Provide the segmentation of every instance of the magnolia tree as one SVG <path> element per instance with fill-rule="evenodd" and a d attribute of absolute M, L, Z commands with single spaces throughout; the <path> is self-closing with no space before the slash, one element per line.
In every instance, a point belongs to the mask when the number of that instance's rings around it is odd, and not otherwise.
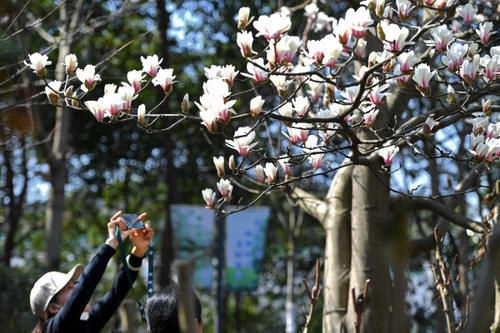
<path fill-rule="evenodd" d="M 448 331 L 479 329 L 490 311 L 470 310 L 467 284 L 461 291 L 462 303 L 452 292 L 459 287 L 454 274 L 466 281 L 469 271 L 460 271 L 442 254 L 443 238 L 453 227 L 468 231 L 480 240 L 479 245 L 489 253 L 488 238 L 494 218 L 484 209 L 471 220 L 463 209 L 465 192 L 476 190 L 482 173 L 496 165 L 500 152 L 500 125 L 495 114 L 500 108 L 493 104 L 500 87 L 496 80 L 500 70 L 500 46 L 496 46 L 498 5 L 495 1 L 422 0 L 364 0 L 357 9 L 350 8 L 338 19 L 325 15 L 314 2 L 295 8 L 282 7 L 277 13 L 252 17 L 249 8 L 241 8 L 237 17 L 236 43 L 247 64 L 246 71 L 230 65 L 205 67 L 204 95 L 195 97 L 193 108 L 187 95 L 178 104 L 178 112 L 163 114 L 158 111 L 174 89 L 176 75 L 155 55 L 141 56 L 142 68 L 131 70 L 120 84 L 99 85 L 101 78 L 92 64 L 79 65 L 76 54 L 65 57 L 66 80 L 62 82 L 46 78 L 46 67 L 52 64 L 46 55 L 32 53 L 26 63 L 44 83 L 49 103 L 92 113 L 98 122 L 135 121 L 148 133 L 170 130 L 187 122 L 200 122 L 202 131 L 224 136 L 229 158 L 218 154 L 222 147 L 214 147 L 213 161 L 220 179 L 216 186 L 203 189 L 202 194 L 207 206 L 222 215 L 246 208 L 273 191 L 282 191 L 321 223 L 325 230 L 326 244 L 322 282 L 324 332 L 354 331 L 379 332 L 408 330 L 405 297 L 407 260 L 418 251 L 433 250 L 436 256 L 431 260 L 439 306 L 443 310 Z M 414 166 L 428 159 L 427 182 L 433 183 L 429 191 L 410 186 L 400 186 L 406 166 L 404 157 L 412 160 Z M 434 185 L 440 178 L 431 170 L 441 158 L 461 171 L 454 188 L 441 195 Z M 438 219 L 420 228 L 422 239 L 412 239 L 411 210 L 430 210 Z M 324 183 L 328 176 L 333 177 L 328 192 L 323 199 L 300 187 L 311 177 Z M 162 89 L 165 94 L 159 105 L 137 105 L 134 101 L 146 89 Z M 489 323 L 496 330 L 500 319 L 500 301 L 496 295 L 495 319 Z M 304 25 L 299 36 L 291 35 L 292 24 Z M 235 198 L 232 191 L 235 186 L 249 193 Z M 93 89 L 103 96 L 93 100 L 86 97 Z M 167 127 L 160 129 L 158 119 L 166 119 Z M 241 92 L 234 89 L 236 80 L 241 81 Z M 470 303 L 480 294 L 480 290 L 471 294 Z M 491 268 L 484 276 L 497 277 Z M 495 257 L 493 252 L 484 263 Z M 294 23 L 292 18 L 304 18 Z"/>

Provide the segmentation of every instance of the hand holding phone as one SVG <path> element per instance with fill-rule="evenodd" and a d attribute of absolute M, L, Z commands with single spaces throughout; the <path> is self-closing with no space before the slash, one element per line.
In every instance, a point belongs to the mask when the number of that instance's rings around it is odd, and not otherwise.
<path fill-rule="evenodd" d="M 129 229 L 143 229 L 145 228 L 144 224 L 140 218 L 139 220 L 139 216 L 135 214 L 121 214 L 121 216 L 125 221 Z"/>

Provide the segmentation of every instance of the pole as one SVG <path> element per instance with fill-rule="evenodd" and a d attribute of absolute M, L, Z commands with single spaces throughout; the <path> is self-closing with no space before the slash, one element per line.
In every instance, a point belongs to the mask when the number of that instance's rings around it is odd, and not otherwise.
<path fill-rule="evenodd" d="M 216 252 L 217 258 L 217 271 L 216 294 L 216 298 L 217 302 L 216 307 L 216 311 L 214 323 L 215 328 L 214 333 L 223 333 L 223 286 L 224 281 L 223 278 L 224 258 L 225 218 L 216 217 L 217 229 L 217 248 Z"/>

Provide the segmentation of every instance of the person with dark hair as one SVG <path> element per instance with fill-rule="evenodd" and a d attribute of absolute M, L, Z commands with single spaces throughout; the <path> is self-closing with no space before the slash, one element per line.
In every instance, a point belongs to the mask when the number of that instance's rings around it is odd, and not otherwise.
<path fill-rule="evenodd" d="M 137 276 L 143 259 L 154 234 L 148 221 L 143 229 L 129 229 L 119 210 L 111 219 L 107 226 L 108 238 L 86 267 L 79 264 L 67 273 L 53 271 L 45 274 L 36 281 L 30 293 L 30 301 L 31 309 L 38 319 L 38 323 L 32 332 L 47 333 L 62 333 L 99 332 L 115 312 L 127 294 L 131 287 L 130 283 L 127 277 L 127 271 L 123 266 L 119 271 L 111 288 L 91 309 L 88 304 L 90 298 L 103 274 L 110 259 L 115 252 L 118 242 L 116 235 L 116 226 L 118 226 L 123 241 L 129 236 L 134 246 L 130 254 L 127 258 L 128 269 L 133 283 Z M 138 217 L 141 221 L 146 217 L 145 213 Z"/>
<path fill-rule="evenodd" d="M 146 314 L 148 325 L 148 332 L 153 333 L 181 333 L 178 316 L 179 298 L 180 294 L 178 286 L 174 284 L 171 284 L 148 300 L 146 307 Z M 202 311 L 200 299 L 197 294 L 193 291 L 194 310 L 196 333 L 202 333 L 203 329 L 201 313 Z"/>

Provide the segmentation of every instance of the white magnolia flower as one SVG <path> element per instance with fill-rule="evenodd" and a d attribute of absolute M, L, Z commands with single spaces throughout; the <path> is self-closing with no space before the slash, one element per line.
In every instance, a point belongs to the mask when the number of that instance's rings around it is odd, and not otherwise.
<path fill-rule="evenodd" d="M 484 66 L 484 76 L 486 81 L 490 81 L 495 80 L 497 76 L 500 71 L 500 56 L 496 55 L 490 58 L 488 55 L 484 55 L 486 56 L 482 57 L 480 63 L 483 68 Z"/>
<path fill-rule="evenodd" d="M 356 45 L 354 52 L 358 57 L 363 58 L 366 56 L 366 52 L 367 42 L 365 39 L 359 39 Z"/>
<path fill-rule="evenodd" d="M 137 120 L 139 124 L 143 125 L 143 126 L 147 124 L 145 114 L 146 116 L 146 108 L 144 104 L 140 104 L 137 111 Z"/>
<path fill-rule="evenodd" d="M 325 46 L 321 40 L 309 40 L 307 43 L 307 51 L 303 51 L 306 57 L 304 60 L 304 64 L 308 65 L 312 65 L 313 64 L 316 66 L 320 66 L 322 63 L 324 56 L 324 50 Z"/>
<path fill-rule="evenodd" d="M 211 110 L 209 110 L 201 109 L 199 115 L 202 120 L 202 124 L 207 128 L 210 133 L 215 133 L 216 129 L 216 126 L 217 114 Z"/>
<path fill-rule="evenodd" d="M 115 93 L 117 89 L 117 86 L 114 84 L 106 84 L 104 87 L 104 93 L 105 95 Z"/>
<path fill-rule="evenodd" d="M 150 77 L 154 78 L 157 74 L 159 69 L 160 69 L 160 65 L 163 59 L 159 59 L 157 55 L 152 55 L 154 56 L 148 56 L 145 58 L 141 56 L 141 60 L 143 68 L 143 72 L 147 73 Z"/>
<path fill-rule="evenodd" d="M 430 71 L 430 67 L 426 64 L 422 63 L 423 64 L 420 64 L 415 68 L 413 76 L 413 80 L 417 83 L 418 87 L 422 88 L 423 89 L 427 89 L 429 86 L 429 82 L 436 72 L 437 71 Z"/>
<path fill-rule="evenodd" d="M 457 14 L 462 18 L 465 24 L 470 24 L 472 21 L 477 12 L 477 8 L 472 5 L 473 4 L 468 3 L 464 6 L 458 6 L 456 10 Z"/>
<path fill-rule="evenodd" d="M 475 30 L 476 32 L 479 36 L 481 41 L 481 43 L 486 44 L 489 40 L 492 34 L 493 25 L 494 24 L 490 22 L 480 23 L 479 28 Z"/>
<path fill-rule="evenodd" d="M 229 201 L 231 198 L 232 193 L 233 189 L 233 185 L 231 184 L 230 180 L 220 179 L 221 180 L 217 183 L 217 187 L 221 195 L 224 197 L 225 201 Z"/>
<path fill-rule="evenodd" d="M 308 98 L 304 96 L 298 96 L 292 101 L 293 105 L 293 108 L 296 112 L 299 117 L 304 117 L 309 109 L 310 105 Z"/>
<path fill-rule="evenodd" d="M 97 101 L 92 100 L 84 102 L 84 103 L 89 110 L 94 116 L 95 118 L 98 122 L 102 122 L 106 116 L 108 116 L 107 112 L 106 111 L 106 105 L 104 98 L 100 97 Z"/>
<path fill-rule="evenodd" d="M 252 61 L 257 65 L 255 65 L 249 61 L 247 64 L 247 69 L 248 73 L 242 73 L 242 75 L 251 78 L 257 83 L 262 83 L 267 81 L 268 79 L 268 73 L 266 69 L 263 58 L 259 58 Z"/>
<path fill-rule="evenodd" d="M 259 115 L 262 109 L 265 102 L 265 101 L 259 94 L 259 96 L 252 98 L 252 100 L 250 102 L 250 111 L 253 117 L 255 117 Z"/>
<path fill-rule="evenodd" d="M 353 103 L 355 100 L 359 92 L 359 85 L 355 85 L 355 86 L 348 87 L 343 91 L 341 92 L 341 96 L 342 96 L 347 99 L 349 103 Z"/>
<path fill-rule="evenodd" d="M 387 43 L 387 49 L 394 52 L 401 51 L 406 44 L 406 39 L 409 34 L 409 30 L 405 27 L 401 28 L 396 24 L 389 23 L 385 20 L 381 22 L 382 29 L 385 35 L 385 40 Z"/>
<path fill-rule="evenodd" d="M 468 46 L 467 44 L 463 45 L 455 42 L 448 48 L 446 55 L 443 56 L 442 59 L 443 64 L 447 66 L 450 71 L 455 72 L 458 68 L 458 67 L 462 65 L 464 60 L 464 56 L 467 54 Z"/>
<path fill-rule="evenodd" d="M 263 15 L 258 18 L 258 20 L 253 23 L 254 27 L 258 32 L 256 36 L 264 36 L 267 40 L 276 39 L 280 39 L 283 34 L 290 29 L 291 25 L 291 21 L 289 17 L 280 13 L 275 13 L 270 16 Z"/>
<path fill-rule="evenodd" d="M 324 65 L 331 68 L 335 66 L 338 58 L 343 50 L 343 46 L 333 34 L 329 34 L 320 40 L 320 42 L 323 46 L 324 54 L 322 62 Z M 363 43 L 366 48 L 366 41 L 359 39 L 357 48 L 358 52 L 357 55 L 360 56 L 358 53 L 362 51 L 358 50 L 358 46 L 363 49 Z"/>
<path fill-rule="evenodd" d="M 59 99 L 59 91 L 61 87 L 62 83 L 63 82 L 57 81 L 51 81 L 45 88 L 45 92 L 50 103 L 54 105 L 56 105 Z"/>
<path fill-rule="evenodd" d="M 269 163 L 266 163 L 264 170 L 266 177 L 267 184 L 268 183 L 274 183 L 276 179 L 277 168 L 276 167 L 273 163 L 267 162 Z"/>
<path fill-rule="evenodd" d="M 225 140 L 227 146 L 234 149 L 239 152 L 240 156 L 246 156 L 250 153 L 251 149 L 258 144 L 253 142 L 255 138 L 255 131 L 246 125 L 245 127 L 239 127 L 236 131 L 234 135 L 234 140 Z"/>
<path fill-rule="evenodd" d="M 341 44 L 346 45 L 349 41 L 351 34 L 351 22 L 350 22 L 343 18 L 339 18 L 338 23 L 335 19 L 332 23 L 332 26 L 334 33 L 338 40 Z"/>
<path fill-rule="evenodd" d="M 216 168 L 217 173 L 218 177 L 223 178 L 225 177 L 224 162 L 224 156 L 215 157 L 214 155 L 213 160 L 213 162 Z"/>
<path fill-rule="evenodd" d="M 399 147 L 395 146 L 391 146 L 387 147 L 384 147 L 377 151 L 377 154 L 383 158 L 385 165 L 386 165 L 390 166 L 392 163 L 394 158 L 397 154 L 399 151 Z"/>
<path fill-rule="evenodd" d="M 364 120 L 365 126 L 370 127 L 373 125 L 379 112 L 379 110 L 375 109 L 372 110 L 363 114 L 363 118 Z"/>
<path fill-rule="evenodd" d="M 446 25 L 441 25 L 441 26 L 431 29 L 431 35 L 434 39 L 430 41 L 427 41 L 427 43 L 435 46 L 435 48 L 439 51 L 444 51 L 449 43 L 453 41 L 454 37 L 453 32 L 449 30 L 448 29 Z"/>
<path fill-rule="evenodd" d="M 75 54 L 69 54 L 65 56 L 64 64 L 65 66 L 65 70 L 67 74 L 70 74 L 74 72 L 78 66 L 77 58 Z"/>
<path fill-rule="evenodd" d="M 292 173 L 292 166 L 290 163 L 290 158 L 285 156 L 280 156 L 279 160 L 278 161 L 282 169 L 285 176 L 290 176 Z"/>
<path fill-rule="evenodd" d="M 246 28 L 253 18 L 251 19 L 249 18 L 250 14 L 250 8 L 248 7 L 242 7 L 239 9 L 238 16 L 238 29 L 242 30 Z"/>
<path fill-rule="evenodd" d="M 255 168 L 255 174 L 258 182 L 264 182 L 265 178 L 265 174 L 264 167 L 260 166 L 262 165 L 257 165 Z"/>
<path fill-rule="evenodd" d="M 282 116 L 289 117 L 293 117 L 293 107 L 292 103 L 288 102 L 282 106 L 278 109 L 278 111 Z"/>
<path fill-rule="evenodd" d="M 107 111 L 113 117 L 118 116 L 121 110 L 129 110 L 131 107 L 131 103 L 132 97 L 130 97 L 130 101 L 126 100 L 129 95 L 124 94 L 124 89 L 129 89 L 125 88 L 121 89 L 122 94 L 116 93 L 108 93 L 103 96 L 104 102 L 105 107 Z"/>
<path fill-rule="evenodd" d="M 462 66 L 460 69 L 460 75 L 462 78 L 470 83 L 474 81 L 475 81 L 477 73 L 478 73 L 480 65 L 480 57 L 477 53 L 471 62 L 468 59 L 464 61 Z"/>
<path fill-rule="evenodd" d="M 121 110 L 127 112 L 131 110 L 131 104 L 135 94 L 135 89 L 131 86 L 125 83 L 122 83 L 122 86 L 118 88 L 118 94 L 120 97 L 122 103 Z"/>
<path fill-rule="evenodd" d="M 356 11 L 351 8 L 347 10 L 345 17 L 346 21 L 350 22 L 351 26 L 351 31 L 352 35 L 356 38 L 363 38 L 369 26 L 373 24 L 373 21 L 371 17 L 370 11 L 365 7 L 359 7 Z"/>
<path fill-rule="evenodd" d="M 98 81 L 102 81 L 99 74 L 95 74 L 95 66 L 91 65 L 86 65 L 84 69 L 83 70 L 79 68 L 76 69 L 76 75 L 78 79 L 82 82 L 81 88 L 84 92 L 88 92 L 93 90 L 95 87 Z"/>
<path fill-rule="evenodd" d="M 383 91 L 385 91 L 389 88 L 389 84 L 386 84 L 382 85 L 375 85 L 370 92 L 369 97 L 371 101 L 374 105 L 379 105 L 383 103 L 383 97 L 387 95 L 388 95 L 388 93 Z"/>
<path fill-rule="evenodd" d="M 278 65 L 286 65 L 293 62 L 294 56 L 301 44 L 300 38 L 296 36 L 290 36 L 286 35 L 281 38 L 276 44 L 274 48 L 274 53 L 272 47 L 269 51 L 273 52 L 275 57 L 274 62 Z M 274 45 L 274 40 L 270 41 L 270 45 Z"/>
<path fill-rule="evenodd" d="M 402 73 L 406 73 L 410 72 L 413 68 L 414 65 L 419 61 L 417 57 L 415 55 L 414 51 L 408 51 L 410 52 L 401 53 L 398 57 L 399 64 L 399 68 Z"/>
<path fill-rule="evenodd" d="M 156 86 L 160 85 L 163 90 L 167 96 L 171 93 L 173 89 L 173 84 L 175 83 L 174 79 L 177 77 L 173 74 L 173 69 L 170 68 L 166 69 L 160 68 L 162 69 L 159 69 L 155 76 L 152 80 L 153 85 Z"/>
<path fill-rule="evenodd" d="M 309 3 L 304 9 L 304 15 L 310 19 L 315 19 L 317 14 L 318 14 L 319 10 L 318 5 L 317 7 L 316 3 Z"/>
<path fill-rule="evenodd" d="M 141 82 L 144 77 L 143 72 L 138 70 L 132 70 L 127 73 L 127 79 L 130 84 L 134 89 L 134 90 L 137 94 L 141 89 Z"/>
<path fill-rule="evenodd" d="M 212 189 L 208 188 L 207 188 L 203 190 L 202 191 L 202 196 L 206 203 L 206 208 L 210 209 L 213 208 L 214 205 L 216 200 L 216 194 Z"/>
<path fill-rule="evenodd" d="M 238 32 L 237 35 L 237 44 L 243 57 L 251 57 L 253 53 L 253 36 L 252 32 L 248 31 L 243 31 L 242 33 Z"/>
<path fill-rule="evenodd" d="M 410 12 L 414 7 L 410 1 L 408 0 L 396 0 L 397 12 L 399 18 L 402 19 L 409 17 L 410 13 Z"/>
<path fill-rule="evenodd" d="M 270 80 L 274 85 L 278 94 L 283 97 L 287 95 L 289 85 L 293 82 L 291 80 L 287 80 L 287 76 L 283 75 L 272 75 Z"/>
<path fill-rule="evenodd" d="M 24 60 L 24 64 L 32 69 L 38 76 L 43 77 L 46 75 L 46 66 L 50 65 L 52 62 L 48 60 L 48 56 L 47 55 L 43 55 L 37 52 L 32 54 L 28 55 L 30 62 L 30 63 L 25 62 Z"/>

